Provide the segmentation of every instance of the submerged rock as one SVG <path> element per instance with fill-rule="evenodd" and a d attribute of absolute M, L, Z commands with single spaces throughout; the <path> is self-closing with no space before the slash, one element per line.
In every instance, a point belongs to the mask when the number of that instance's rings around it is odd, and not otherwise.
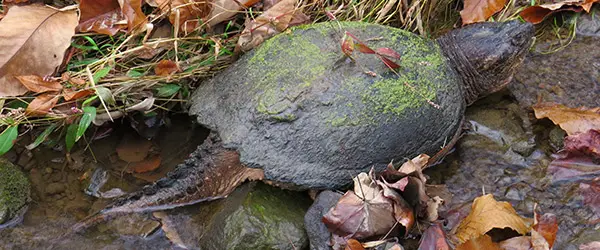
<path fill-rule="evenodd" d="M 260 183 L 249 183 L 239 188 L 225 200 L 210 204 L 214 210 L 201 216 L 205 221 L 203 235 L 199 241 L 201 249 L 226 249 L 230 250 L 241 249 L 305 249 L 308 245 L 308 239 L 304 229 L 304 215 L 310 204 L 310 199 L 302 194 L 283 190 Z"/>
<path fill-rule="evenodd" d="M 338 200 L 342 197 L 342 194 L 333 191 L 325 190 L 317 196 L 313 204 L 309 209 L 304 218 L 306 229 L 310 242 L 310 250 L 329 250 L 330 248 L 329 243 L 331 238 L 331 234 L 322 219 L 325 214 L 333 207 L 337 204 Z"/>
<path fill-rule="evenodd" d="M 23 214 L 26 209 L 30 196 L 30 185 L 28 180 L 18 167 L 4 159 L 0 159 L 0 229 L 7 224 L 12 224 L 13 221 Z"/>

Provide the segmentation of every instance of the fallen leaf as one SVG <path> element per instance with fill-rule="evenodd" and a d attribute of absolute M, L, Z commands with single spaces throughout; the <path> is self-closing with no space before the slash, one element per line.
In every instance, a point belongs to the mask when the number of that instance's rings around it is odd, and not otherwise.
<path fill-rule="evenodd" d="M 464 9 L 459 12 L 461 16 L 463 25 L 479 22 L 484 22 L 494 14 L 498 12 L 503 9 L 507 1 L 508 0 L 464 0 Z"/>
<path fill-rule="evenodd" d="M 384 235 L 394 228 L 396 222 L 406 228 L 405 233 L 414 225 L 414 215 L 412 210 L 399 194 L 383 185 L 383 186 L 374 181 L 371 174 L 360 173 L 354 180 L 355 182 L 354 191 L 348 191 L 328 213 L 324 215 L 323 221 L 330 231 L 337 237 L 348 239 L 352 238 L 360 240 L 379 235 Z"/>
<path fill-rule="evenodd" d="M 283 31 L 292 25 L 299 25 L 308 21 L 308 17 L 302 13 L 298 6 L 298 0 L 282 0 L 266 11 L 254 20 L 246 20 L 245 28 L 242 32 L 238 41 L 236 48 L 242 51 L 248 51 L 256 47 L 269 38 Z"/>
<path fill-rule="evenodd" d="M 540 104 L 533 106 L 533 108 L 537 119 L 548 118 L 553 121 L 553 123 L 559 126 L 566 131 L 569 136 L 577 133 L 584 133 L 591 129 L 600 129 L 600 108 L 570 108 L 560 104 Z"/>
<path fill-rule="evenodd" d="M 15 76 L 27 89 L 33 92 L 38 93 L 42 93 L 52 91 L 60 91 L 62 88 L 62 86 L 58 80 L 45 81 L 42 77 L 35 75 L 29 75 L 27 76 Z"/>
<path fill-rule="evenodd" d="M 150 172 L 155 170 L 160 166 L 161 162 L 161 158 L 158 154 L 154 156 L 149 158 L 138 162 L 131 163 L 128 168 L 135 173 L 143 173 Z"/>
<path fill-rule="evenodd" d="M 427 228 L 423 235 L 418 249 L 421 250 L 449 250 L 451 249 L 446 239 L 446 236 L 440 224 L 438 223 L 434 223 Z"/>
<path fill-rule="evenodd" d="M 352 37 L 348 36 L 348 32 L 346 32 L 342 38 L 341 49 L 344 54 L 349 57 L 351 56 L 353 52 L 355 47 L 354 45 L 354 41 Z"/>
<path fill-rule="evenodd" d="M 550 250 L 550 248 L 549 244 L 541 233 L 537 231 L 533 230 L 531 232 L 530 240 L 531 238 L 531 243 L 533 250 Z"/>
<path fill-rule="evenodd" d="M 154 69 L 156 75 L 161 76 L 168 76 L 174 73 L 182 71 L 178 67 L 177 63 L 173 62 L 174 61 L 163 59 L 165 60 L 162 60 L 158 63 L 157 64 Z"/>
<path fill-rule="evenodd" d="M 597 0 L 572 0 L 555 3 L 545 4 L 533 6 L 526 8 L 518 14 L 523 18 L 523 19 L 534 24 L 540 23 L 548 16 L 554 13 L 562 11 L 570 11 L 579 12 L 583 10 L 589 13 L 591 9 L 592 4 L 599 1 Z"/>
<path fill-rule="evenodd" d="M 583 244 L 579 246 L 579 250 L 596 250 L 600 249 L 600 241 L 593 241 L 595 242 L 591 242 L 584 244 Z"/>
<path fill-rule="evenodd" d="M 210 14 L 205 18 L 205 22 L 211 27 L 215 25 L 224 21 L 228 20 L 237 14 L 239 10 L 250 7 L 255 4 L 259 2 L 259 0 L 244 0 L 240 1 L 228 0 L 216 0 L 213 2 L 214 6 L 211 10 Z"/>
<path fill-rule="evenodd" d="M 345 243 L 347 243 L 345 249 L 346 250 L 365 250 L 365 249 L 360 242 L 355 239 L 350 239 Z"/>
<path fill-rule="evenodd" d="M 486 234 L 484 234 L 476 238 L 471 239 L 461 244 L 456 247 L 456 250 L 498 250 L 502 249 L 498 246 L 498 244 L 493 242 L 491 237 Z"/>
<path fill-rule="evenodd" d="M 131 32 L 136 29 L 143 27 L 147 21 L 147 18 L 141 10 L 142 0 L 81 0 L 79 6 L 81 13 L 79 24 L 77 27 L 78 31 L 83 32 L 93 31 L 99 33 L 113 36 L 119 31 L 127 28 L 128 32 Z M 127 26 L 122 22 L 127 21 Z"/>
<path fill-rule="evenodd" d="M 199 26 L 199 21 L 208 16 L 213 8 L 213 4 L 212 1 L 198 0 L 155 0 L 157 6 L 158 6 L 162 13 L 169 13 L 169 21 L 174 25 L 179 24 L 181 30 L 185 32 L 191 32 Z M 179 18 L 177 21 L 177 12 L 179 12 Z"/>
<path fill-rule="evenodd" d="M 376 235 L 384 235 L 394 226 L 395 222 L 393 214 L 393 206 L 391 201 L 381 195 L 374 199 L 366 201 L 360 198 L 352 191 L 348 191 L 340 199 L 334 208 L 324 215 L 323 221 L 330 231 L 336 235 L 346 238 L 364 239 Z"/>
<path fill-rule="evenodd" d="M 583 197 L 583 201 L 584 205 L 588 207 L 596 214 L 600 214 L 600 181 L 596 180 L 597 181 L 593 181 L 585 183 L 579 183 L 579 194 Z"/>
<path fill-rule="evenodd" d="M 0 97 L 23 95 L 28 89 L 14 77 L 29 75 L 38 75 L 42 76 L 51 75 L 62 62 L 65 50 L 70 46 L 71 38 L 74 34 L 77 23 L 77 11 L 58 11 L 52 8 L 36 5 L 16 6 L 10 8 L 7 14 L 0 22 L 0 64 Z"/>
<path fill-rule="evenodd" d="M 44 93 L 35 97 L 35 99 L 31 102 L 29 104 L 26 109 L 26 113 L 30 115 L 45 115 L 49 113 L 51 109 L 55 106 L 58 101 L 60 96 L 56 93 Z"/>
<path fill-rule="evenodd" d="M 549 248 L 551 249 L 556 238 L 556 235 L 558 231 L 558 220 L 555 214 L 547 213 L 540 216 L 536 214 L 537 220 L 537 224 L 533 225 L 533 230 L 538 233 L 544 238 L 547 243 Z M 533 237 L 533 231 L 532 234 Z"/>
<path fill-rule="evenodd" d="M 67 88 L 65 88 L 62 94 L 66 102 L 67 101 L 75 100 L 86 97 L 96 92 L 92 89 L 75 90 Z"/>
<path fill-rule="evenodd" d="M 520 237 L 515 237 L 499 242 L 498 244 L 502 250 L 527 250 L 532 249 L 531 240 L 530 236 L 518 236 Z"/>
<path fill-rule="evenodd" d="M 129 136 L 124 136 L 119 144 L 116 149 L 118 157 L 122 160 L 128 162 L 140 162 L 146 158 L 152 146 L 152 142 L 148 140 L 136 136 L 128 135 Z"/>
<path fill-rule="evenodd" d="M 525 219 L 516 214 L 515 209 L 507 202 L 499 202 L 495 200 L 491 194 L 486 195 L 475 198 L 472 205 L 470 214 L 461 222 L 457 230 L 456 234 L 460 244 L 469 240 L 478 238 L 494 228 L 509 228 L 517 232 L 522 235 L 526 234 L 529 230 L 528 224 Z"/>
<path fill-rule="evenodd" d="M 400 59 L 401 57 L 401 55 L 393 49 L 385 47 L 381 47 L 383 48 L 378 48 L 375 50 L 377 54 L 383 56 L 388 57 L 394 59 Z"/>
<path fill-rule="evenodd" d="M 591 129 L 585 132 L 568 136 L 564 139 L 564 150 L 570 153 L 574 154 L 578 154 L 590 156 L 594 158 L 600 158 L 600 131 L 595 129 Z"/>

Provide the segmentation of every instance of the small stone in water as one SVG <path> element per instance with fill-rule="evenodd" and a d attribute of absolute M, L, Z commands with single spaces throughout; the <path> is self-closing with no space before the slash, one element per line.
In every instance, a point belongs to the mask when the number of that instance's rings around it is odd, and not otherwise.
<path fill-rule="evenodd" d="M 48 167 L 45 168 L 45 173 L 48 174 L 52 174 L 53 170 L 52 168 Z"/>

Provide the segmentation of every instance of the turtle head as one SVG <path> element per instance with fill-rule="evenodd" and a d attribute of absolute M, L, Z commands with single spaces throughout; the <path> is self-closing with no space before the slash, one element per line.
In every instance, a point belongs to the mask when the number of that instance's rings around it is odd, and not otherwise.
<path fill-rule="evenodd" d="M 523 60 L 533 42 L 534 32 L 533 25 L 515 20 L 501 23 L 478 23 L 466 26 L 452 31 L 438 39 L 443 51 L 457 70 L 462 79 L 467 105 L 482 97 L 499 90 L 509 83 L 517 67 Z"/>

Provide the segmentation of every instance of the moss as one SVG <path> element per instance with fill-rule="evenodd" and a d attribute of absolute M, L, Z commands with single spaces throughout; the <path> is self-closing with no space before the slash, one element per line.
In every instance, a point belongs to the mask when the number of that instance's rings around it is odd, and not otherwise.
<path fill-rule="evenodd" d="M 289 108 L 290 101 L 297 98 L 304 92 L 303 89 L 310 88 L 313 82 L 320 77 L 326 72 L 326 62 L 330 60 L 326 54 L 322 53 L 319 47 L 303 37 L 293 33 L 287 33 L 276 37 L 267 41 L 255 51 L 254 55 L 249 59 L 248 66 L 248 71 L 258 75 L 251 75 L 250 79 L 258 79 L 258 81 L 247 84 L 252 84 L 254 93 L 259 93 L 256 98 L 257 105 L 256 106 L 257 111 L 263 114 L 270 115 L 279 114 Z M 296 79 L 298 86 L 290 86 L 288 79 Z"/>
<path fill-rule="evenodd" d="M 0 210 L 1 208 L 0 214 L 5 214 L 4 218 L 0 218 L 0 224 L 5 222 L 13 217 L 26 203 L 29 199 L 30 187 L 28 180 L 25 176 L 16 166 L 4 159 L 0 159 Z"/>

